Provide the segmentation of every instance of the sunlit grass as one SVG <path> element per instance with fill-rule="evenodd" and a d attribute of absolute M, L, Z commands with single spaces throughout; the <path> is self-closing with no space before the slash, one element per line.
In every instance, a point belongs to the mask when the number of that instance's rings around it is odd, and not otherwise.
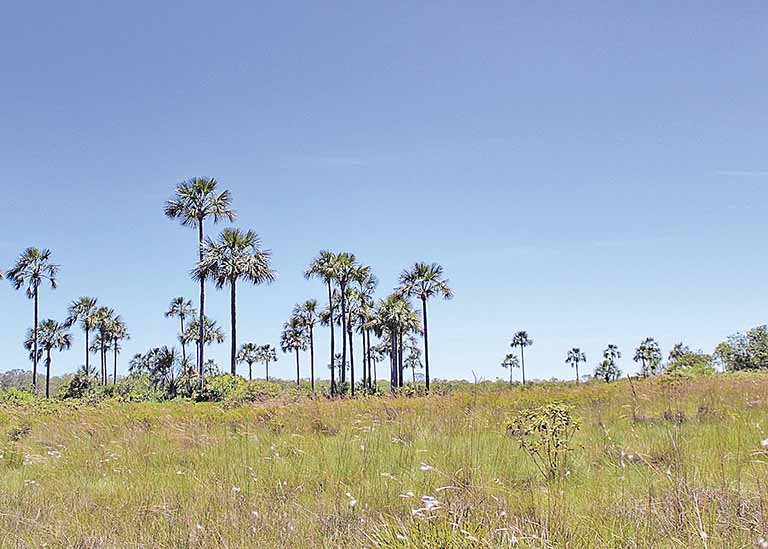
<path fill-rule="evenodd" d="M 0 415 L 0 547 L 268 547 L 752 547 L 768 529 L 768 453 L 760 446 L 768 427 L 768 375 L 728 375 L 671 383 L 658 379 L 634 383 L 635 397 L 627 380 L 613 384 L 550 384 L 524 389 L 465 390 L 442 396 L 335 401 L 300 399 L 290 403 L 232 407 L 185 402 L 1 405 Z M 564 481 L 546 482 L 506 430 L 506 422 L 519 408 L 556 400 L 569 401 L 583 421 Z"/>

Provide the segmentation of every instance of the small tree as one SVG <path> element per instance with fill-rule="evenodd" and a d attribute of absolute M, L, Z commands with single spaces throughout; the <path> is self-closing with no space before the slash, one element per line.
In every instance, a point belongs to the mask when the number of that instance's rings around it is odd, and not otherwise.
<path fill-rule="evenodd" d="M 532 345 L 533 341 L 528 335 L 526 331 L 517 331 L 514 335 L 510 346 L 514 349 L 515 347 L 519 347 L 520 351 L 521 364 L 522 378 L 522 384 L 525 385 L 525 372 L 524 349 L 525 348 Z"/>
<path fill-rule="evenodd" d="M 501 363 L 502 368 L 509 368 L 509 383 L 511 387 L 513 384 L 513 368 L 520 368 L 520 362 L 517 355 L 509 352 Z"/>
<path fill-rule="evenodd" d="M 636 350 L 633 360 L 641 363 L 641 370 L 644 377 L 656 374 L 661 363 L 662 357 L 659 345 L 653 338 L 649 337 L 644 339 Z"/>
<path fill-rule="evenodd" d="M 568 364 L 575 368 L 576 376 L 576 382 L 579 383 L 579 371 L 578 367 L 580 362 L 586 362 L 586 358 L 585 353 L 578 348 L 572 348 L 568 353 L 566 359 L 566 364 Z"/>

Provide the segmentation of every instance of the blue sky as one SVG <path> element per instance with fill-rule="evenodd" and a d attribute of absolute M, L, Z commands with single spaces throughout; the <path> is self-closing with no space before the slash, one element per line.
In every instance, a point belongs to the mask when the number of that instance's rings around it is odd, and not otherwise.
<path fill-rule="evenodd" d="M 442 263 L 457 294 L 453 301 L 433 304 L 430 319 L 432 370 L 437 377 L 506 376 L 499 366 L 513 332 L 525 328 L 536 342 L 526 355 L 529 377 L 572 376 L 563 361 L 567 348 L 581 346 L 592 369 L 606 343 L 616 343 L 626 355 L 621 366 L 631 371 L 630 351 L 646 336 L 656 336 L 665 352 L 678 340 L 709 351 L 727 335 L 766 322 L 766 236 L 768 89 L 767 7 L 764 3 L 628 5 L 583 2 L 569 6 L 529 2 L 435 3 L 72 2 L 6 4 L 0 36 L 0 157 L 2 161 L 0 264 L 7 269 L 25 246 L 49 247 L 62 267 L 59 290 L 41 292 L 41 316 L 63 319 L 69 301 L 90 294 L 121 312 L 131 331 L 122 366 L 131 354 L 174 341 L 176 324 L 162 316 L 172 296 L 197 296 L 188 274 L 195 256 L 195 233 L 164 218 L 162 208 L 177 182 L 193 176 L 214 176 L 233 193 L 239 228 L 256 230 L 273 253 L 280 280 L 269 287 L 241 287 L 238 330 L 242 340 L 275 343 L 295 301 L 324 296 L 321 284 L 303 279 L 301 272 L 320 248 L 353 251 L 380 276 L 382 295 L 395 285 L 398 272 L 418 259 Z M 4 281 L 0 287 L 0 369 L 30 366 L 20 345 L 32 318 L 31 302 Z M 82 361 L 82 335 L 78 331 L 74 349 L 54 358 L 54 374 L 74 370 Z M 227 327 L 228 294 L 211 289 L 208 313 Z M 282 356 L 274 374 L 291 377 L 291 356 Z M 226 367 L 228 343 L 210 349 L 209 354 Z M 326 333 L 320 333 L 317 353 L 327 356 Z"/>

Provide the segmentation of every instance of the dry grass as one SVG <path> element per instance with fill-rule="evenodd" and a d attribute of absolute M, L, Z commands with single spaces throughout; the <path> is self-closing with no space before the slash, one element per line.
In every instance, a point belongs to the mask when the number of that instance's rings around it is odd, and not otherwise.
<path fill-rule="evenodd" d="M 93 406 L 62 403 L 0 406 L 0 547 L 133 547 L 138 548 L 233 547 L 542 547 L 752 547 L 768 530 L 768 453 L 760 446 L 768 427 L 768 376 L 753 373 L 674 382 L 659 379 L 630 383 L 551 384 L 525 389 L 470 390 L 424 398 L 345 401 L 305 400 L 284 405 L 243 406 L 229 409 L 213 404 L 107 402 Z M 547 484 L 506 431 L 505 423 L 517 409 L 557 400 L 571 402 L 583 421 L 565 480 Z"/>

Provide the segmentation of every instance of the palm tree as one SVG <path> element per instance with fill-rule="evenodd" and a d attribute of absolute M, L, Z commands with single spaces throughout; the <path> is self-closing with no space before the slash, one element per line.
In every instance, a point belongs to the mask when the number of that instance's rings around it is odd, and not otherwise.
<path fill-rule="evenodd" d="M 397 292 L 379 301 L 376 308 L 374 324 L 377 331 L 388 345 L 390 357 L 390 383 L 393 390 L 403 384 L 403 339 L 410 332 L 421 332 L 417 313 L 412 309 L 410 303 Z"/>
<path fill-rule="evenodd" d="M 92 353 L 100 355 L 100 361 L 99 384 L 106 384 L 105 378 L 106 376 L 106 354 L 111 348 L 112 341 L 106 333 L 99 330 L 94 338 L 92 343 L 88 350 Z"/>
<path fill-rule="evenodd" d="M 99 307 L 94 313 L 96 320 L 96 326 L 98 330 L 97 337 L 93 343 L 98 343 L 98 352 L 100 353 L 101 375 L 101 383 L 106 385 L 108 381 L 107 366 L 107 351 L 112 348 L 113 340 L 111 333 L 112 326 L 115 319 L 115 311 L 107 307 Z"/>
<path fill-rule="evenodd" d="M 595 377 L 603 377 L 607 383 L 614 379 L 618 379 L 621 375 L 621 371 L 618 367 L 618 359 L 620 359 L 622 355 L 617 346 L 613 344 L 609 344 L 603 353 L 603 360 L 599 365 L 595 373 Z"/>
<path fill-rule="evenodd" d="M 422 368 L 423 364 L 421 358 L 421 351 L 418 347 L 416 338 L 412 335 L 409 335 L 406 346 L 409 351 L 404 360 L 404 364 L 406 368 L 410 368 L 412 372 L 412 380 L 415 385 L 416 382 L 416 369 Z"/>
<path fill-rule="evenodd" d="M 309 268 L 304 272 L 305 279 L 318 278 L 326 283 L 328 294 L 328 302 L 329 319 L 327 323 L 330 327 L 330 356 L 331 364 L 334 364 L 335 346 L 334 310 L 332 284 L 335 279 L 335 274 L 336 254 L 326 250 L 321 250 L 316 258 L 311 261 Z M 334 368 L 331 368 L 331 396 L 335 395 L 335 383 Z"/>
<path fill-rule="evenodd" d="M 333 266 L 334 280 L 338 286 L 341 299 L 342 363 L 346 364 L 347 338 L 347 289 L 349 285 L 355 278 L 358 265 L 354 254 L 347 252 L 342 252 L 337 254 Z M 346 381 L 346 369 L 342 369 L 341 376 L 342 383 Z M 354 392 L 353 386 L 351 391 Z"/>
<path fill-rule="evenodd" d="M 299 317 L 303 323 L 308 337 L 310 354 L 310 362 L 311 370 L 310 374 L 311 386 L 311 391 L 315 392 L 314 357 L 314 328 L 318 321 L 319 314 L 318 303 L 316 299 L 310 299 L 301 304 L 297 304 L 294 308 L 293 315 Z"/>
<path fill-rule="evenodd" d="M 174 198 L 167 201 L 164 211 L 166 216 L 172 219 L 179 219 L 183 226 L 197 227 L 198 233 L 199 262 L 203 261 L 204 223 L 206 219 L 212 219 L 215 224 L 226 218 L 232 222 L 237 216 L 231 208 L 231 193 L 227 190 L 217 193 L 217 181 L 212 178 L 204 178 L 196 177 L 177 185 Z M 204 323 L 198 323 L 199 330 L 198 343 L 198 360 L 199 386 L 202 391 L 204 376 Z M 205 315 L 205 280 L 200 278 L 200 299 L 199 314 L 202 319 Z"/>
<path fill-rule="evenodd" d="M 266 381 L 269 381 L 269 363 L 277 361 L 276 349 L 272 346 L 268 344 L 260 346 L 260 361 L 265 363 L 265 377 Z"/>
<path fill-rule="evenodd" d="M 241 346 L 237 356 L 238 363 L 244 363 L 248 364 L 249 370 L 249 381 L 252 380 L 252 364 L 259 361 L 261 357 L 261 348 L 255 344 L 248 341 Z"/>
<path fill-rule="evenodd" d="M 522 380 L 522 384 L 525 385 L 525 373 L 524 352 L 524 348 L 533 345 L 533 340 L 529 338 L 529 337 L 526 331 L 519 331 L 514 334 L 511 344 L 511 348 L 520 347 L 521 362 Z"/>
<path fill-rule="evenodd" d="M 188 317 L 193 317 L 197 312 L 194 308 L 191 300 L 180 296 L 175 298 L 171 301 L 168 309 L 165 313 L 165 318 L 179 318 L 180 322 L 180 334 L 184 334 L 185 330 L 185 319 Z M 182 362 L 186 362 L 186 342 L 182 340 Z"/>
<path fill-rule="evenodd" d="M 378 278 L 372 273 L 370 266 L 364 266 L 357 269 L 355 280 L 358 284 L 357 295 L 358 301 L 354 320 L 358 325 L 358 330 L 361 335 L 362 343 L 362 355 L 363 359 L 362 366 L 362 380 L 364 386 L 366 383 L 366 376 L 368 385 L 370 386 L 371 373 L 370 354 L 370 333 L 372 325 L 374 304 L 374 296 L 376 288 L 378 285 Z"/>
<path fill-rule="evenodd" d="M 655 374 L 658 366 L 662 359 L 662 356 L 659 345 L 652 337 L 647 337 L 642 341 L 640 345 L 636 350 L 633 360 L 642 364 L 642 373 L 645 378 L 650 374 Z"/>
<path fill-rule="evenodd" d="M 585 353 L 578 348 L 572 348 L 568 353 L 565 362 L 575 368 L 576 376 L 576 382 L 579 383 L 579 362 L 586 362 L 586 358 Z"/>
<path fill-rule="evenodd" d="M 203 341 L 206 346 L 215 343 L 222 343 L 225 339 L 225 334 L 218 325 L 216 321 L 206 316 L 204 322 L 204 329 L 201 331 L 199 319 L 193 320 L 187 328 L 185 333 L 181 339 L 195 342 L 197 348 L 200 346 L 199 336 L 202 331 L 204 337 Z"/>
<path fill-rule="evenodd" d="M 118 365 L 118 358 L 119 354 L 122 349 L 120 342 L 130 339 L 130 335 L 127 331 L 126 324 L 118 314 L 117 316 L 111 319 L 108 326 L 108 332 L 112 340 L 112 349 L 114 354 L 113 359 L 113 384 L 116 384 Z"/>
<path fill-rule="evenodd" d="M 422 316 L 424 340 L 425 374 L 426 389 L 429 393 L 430 385 L 429 356 L 427 314 L 427 301 L 433 297 L 440 296 L 446 299 L 451 299 L 455 293 L 448 285 L 448 280 L 444 278 L 443 267 L 435 263 L 429 264 L 417 261 L 411 269 L 403 271 L 400 276 L 400 290 L 405 296 L 420 298 L 422 306 Z"/>
<path fill-rule="evenodd" d="M 517 356 L 512 353 L 508 353 L 505 357 L 501 364 L 502 367 L 509 369 L 509 383 L 511 387 L 513 384 L 513 368 L 520 368 L 520 362 Z"/>
<path fill-rule="evenodd" d="M 194 272 L 194 276 L 199 279 L 210 278 L 214 281 L 217 288 L 221 289 L 226 285 L 230 287 L 231 339 L 230 373 L 235 376 L 237 363 L 236 310 L 236 285 L 238 280 L 242 279 L 256 285 L 275 281 L 277 273 L 270 268 L 271 251 L 261 249 L 261 242 L 256 233 L 250 230 L 244 233 L 237 229 L 224 229 L 217 241 L 207 239 L 203 248 L 203 255 Z"/>
<path fill-rule="evenodd" d="M 8 271 L 7 276 L 17 291 L 26 284 L 26 293 L 28 298 L 34 300 L 33 357 L 33 392 L 37 393 L 37 367 L 39 358 L 38 345 L 38 328 L 39 286 L 48 280 L 53 290 L 57 287 L 57 277 L 59 266 L 51 262 L 51 251 L 46 249 L 41 250 L 34 247 L 29 247 L 24 250 L 14 266 Z"/>
<path fill-rule="evenodd" d="M 299 351 L 306 350 L 307 342 L 307 338 L 304 325 L 301 318 L 293 315 L 285 325 L 281 336 L 281 348 L 284 353 L 294 351 L 296 358 L 296 380 L 297 388 L 300 384 L 300 372 Z"/>
<path fill-rule="evenodd" d="M 39 329 L 30 329 L 26 340 L 24 344 L 25 348 L 35 355 L 36 360 L 40 358 L 44 350 L 46 359 L 45 362 L 46 369 L 45 398 L 49 398 L 50 392 L 51 352 L 54 349 L 61 351 L 69 349 L 72 343 L 72 336 L 67 330 L 67 326 L 51 319 L 46 319 L 39 325 Z M 38 350 L 38 343 L 43 348 Z"/>
<path fill-rule="evenodd" d="M 68 316 L 64 323 L 67 328 L 72 327 L 75 323 L 80 322 L 81 327 L 85 333 L 85 367 L 86 371 L 90 371 L 89 353 L 90 341 L 90 331 L 97 327 L 98 319 L 96 314 L 97 308 L 97 298 L 84 296 L 72 302 L 68 310 Z"/>

